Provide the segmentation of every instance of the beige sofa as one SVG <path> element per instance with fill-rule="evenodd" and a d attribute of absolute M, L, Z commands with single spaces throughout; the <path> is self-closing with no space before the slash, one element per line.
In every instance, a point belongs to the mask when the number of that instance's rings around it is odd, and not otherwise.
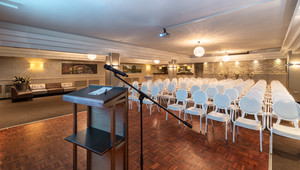
<path fill-rule="evenodd" d="M 72 82 L 67 82 L 65 83 L 61 83 L 61 88 L 63 88 L 64 93 L 69 92 L 75 91 L 76 89 L 76 87 L 74 87 Z"/>
<path fill-rule="evenodd" d="M 35 96 L 40 95 L 44 95 L 48 93 L 48 90 L 46 88 L 46 84 L 30 84 L 30 90 L 31 90 L 33 95 Z"/>

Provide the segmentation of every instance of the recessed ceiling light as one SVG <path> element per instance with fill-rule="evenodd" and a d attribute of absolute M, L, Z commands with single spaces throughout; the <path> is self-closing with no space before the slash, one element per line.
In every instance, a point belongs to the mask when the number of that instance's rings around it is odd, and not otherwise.
<path fill-rule="evenodd" d="M 160 60 L 154 60 L 155 65 L 156 64 L 159 64 Z"/>

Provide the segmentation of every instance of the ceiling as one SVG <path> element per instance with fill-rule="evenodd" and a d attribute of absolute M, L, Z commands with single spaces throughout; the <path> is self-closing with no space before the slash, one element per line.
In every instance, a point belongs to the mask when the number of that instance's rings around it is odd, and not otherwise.
<path fill-rule="evenodd" d="M 18 5 L 19 9 L 8 8 L 4 6 L 0 6 L 0 21 L 47 29 L 62 32 L 115 41 L 130 44 L 188 55 L 193 55 L 193 50 L 199 40 L 206 51 L 206 54 L 218 54 L 226 52 L 233 53 L 281 47 L 283 41 L 297 2 L 297 0 L 203 0 L 190 0 L 186 1 L 178 0 L 154 0 L 148 1 L 126 0 L 36 0 L 0 0 Z M 163 28 L 170 28 L 167 30 L 172 36 L 163 39 L 157 35 L 161 33 Z M 200 21 L 187 24 L 172 28 L 172 27 L 185 22 L 201 19 Z"/>

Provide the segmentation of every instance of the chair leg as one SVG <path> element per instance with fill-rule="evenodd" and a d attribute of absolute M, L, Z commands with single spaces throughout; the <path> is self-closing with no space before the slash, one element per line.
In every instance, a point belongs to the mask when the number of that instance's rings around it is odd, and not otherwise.
<path fill-rule="evenodd" d="M 235 141 L 235 124 L 233 124 L 233 144 Z"/>
<path fill-rule="evenodd" d="M 260 129 L 260 152 L 262 152 L 262 137 L 263 139 L 262 133 L 262 129 Z"/>
<path fill-rule="evenodd" d="M 168 120 L 168 112 L 166 112 L 166 120 Z"/>
<path fill-rule="evenodd" d="M 149 105 L 150 109 L 150 115 L 151 117 L 152 105 Z"/>
<path fill-rule="evenodd" d="M 272 155 L 273 149 L 273 133 L 271 128 L 270 133 L 271 133 L 270 136 L 270 152 Z"/>
<path fill-rule="evenodd" d="M 230 133 L 232 133 L 231 121 L 229 120 Z"/>
<path fill-rule="evenodd" d="M 190 113 L 191 120 L 192 122 L 192 115 Z"/>
<path fill-rule="evenodd" d="M 227 140 L 227 128 L 228 122 L 226 120 L 225 125 L 225 140 Z"/>
<path fill-rule="evenodd" d="M 237 125 L 237 135 L 239 135 L 239 127 Z"/>
<path fill-rule="evenodd" d="M 201 134 L 201 129 L 202 125 L 201 127 L 202 123 L 202 116 L 200 114 L 200 132 Z"/>
<path fill-rule="evenodd" d="M 213 129 L 213 120 L 211 118 L 211 125 Z"/>
<path fill-rule="evenodd" d="M 181 111 L 179 111 L 179 119 L 181 115 Z M 178 121 L 178 122 L 180 126 L 180 121 Z"/>
<path fill-rule="evenodd" d="M 206 118 L 205 131 L 205 135 L 207 132 L 207 116 Z"/>

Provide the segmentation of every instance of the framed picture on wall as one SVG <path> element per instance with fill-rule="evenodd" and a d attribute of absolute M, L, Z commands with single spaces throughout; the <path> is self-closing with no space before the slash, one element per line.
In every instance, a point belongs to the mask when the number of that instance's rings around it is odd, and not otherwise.
<path fill-rule="evenodd" d="M 97 74 L 97 64 L 89 64 L 73 63 L 62 63 L 62 74 Z"/>
<path fill-rule="evenodd" d="M 123 72 L 128 73 L 142 73 L 142 65 L 132 64 L 123 64 Z"/>

